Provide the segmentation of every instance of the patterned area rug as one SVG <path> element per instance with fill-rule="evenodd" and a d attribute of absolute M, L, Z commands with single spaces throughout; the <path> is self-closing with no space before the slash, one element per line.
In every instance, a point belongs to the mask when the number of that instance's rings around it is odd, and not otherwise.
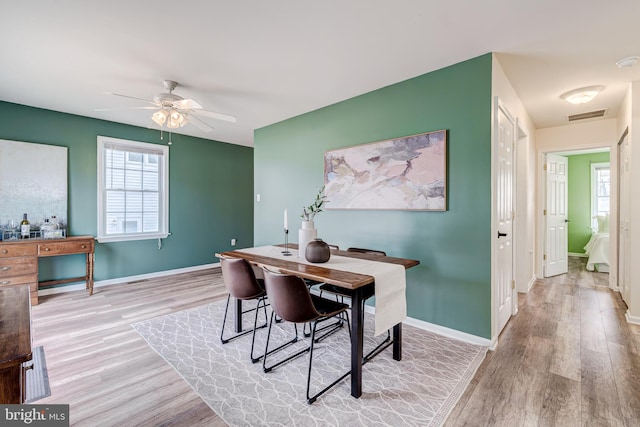
<path fill-rule="evenodd" d="M 351 398 L 349 376 L 310 405 L 305 402 L 307 354 L 267 373 L 263 373 L 261 363 L 252 364 L 249 358 L 251 334 L 224 345 L 219 340 L 225 302 L 212 304 L 136 323 L 132 325 L 151 347 L 173 367 L 217 414 L 230 426 L 437 426 L 442 425 L 470 381 L 485 356 L 487 348 L 450 339 L 409 326 L 403 325 L 403 359 L 399 362 L 392 359 L 391 346 L 363 367 L 363 393 L 360 399 Z M 319 390 L 349 370 L 349 337 L 346 327 L 316 345 L 314 353 L 311 392 Z M 270 346 L 283 342 L 294 333 L 292 324 L 285 323 L 273 328 Z M 364 351 L 372 349 L 383 336 L 373 338 L 373 316 L 366 314 Z M 267 329 L 263 327 L 256 336 L 257 348 L 263 350 Z M 308 338 L 280 353 L 296 350 L 295 345 L 306 346 Z M 246 325 L 251 315 L 246 314 Z"/>

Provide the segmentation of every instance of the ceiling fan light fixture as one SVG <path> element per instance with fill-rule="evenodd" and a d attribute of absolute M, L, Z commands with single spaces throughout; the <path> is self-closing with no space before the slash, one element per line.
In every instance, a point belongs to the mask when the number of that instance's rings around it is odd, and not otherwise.
<path fill-rule="evenodd" d="M 580 88 L 563 93 L 560 97 L 570 103 L 578 105 L 579 104 L 583 104 L 589 102 L 595 98 L 604 88 L 604 86 L 591 86 L 587 87 Z"/>
<path fill-rule="evenodd" d="M 179 112 L 175 110 L 173 110 L 169 116 L 167 123 L 167 127 L 173 129 L 183 126 L 184 126 L 185 122 L 185 119 L 183 115 Z"/>
<path fill-rule="evenodd" d="M 152 119 L 157 125 L 162 126 L 163 126 L 168 117 L 168 113 L 166 110 L 162 109 L 157 111 L 152 115 Z"/>

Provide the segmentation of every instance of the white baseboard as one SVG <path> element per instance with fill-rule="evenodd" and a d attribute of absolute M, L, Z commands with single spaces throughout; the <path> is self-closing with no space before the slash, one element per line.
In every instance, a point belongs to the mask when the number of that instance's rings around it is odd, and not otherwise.
<path fill-rule="evenodd" d="M 195 266 L 176 269 L 156 272 L 138 275 L 99 281 L 94 281 L 94 288 L 149 279 L 170 275 L 192 272 L 217 267 L 221 266 L 219 262 L 218 263 L 214 263 Z M 65 286 L 61 286 L 38 290 L 38 295 L 47 295 L 87 289 L 84 281 Z"/>
<path fill-rule="evenodd" d="M 535 283 L 535 282 L 537 279 L 537 278 L 534 274 L 530 280 L 527 286 L 527 292 L 529 292 Z"/>
<path fill-rule="evenodd" d="M 569 256 L 577 257 L 586 258 L 589 256 L 584 253 L 573 253 L 569 252 L 568 255 Z"/>
<path fill-rule="evenodd" d="M 490 348 L 495 345 L 491 340 L 470 334 L 420 320 L 408 317 L 403 323 L 417 328 L 443 336 L 465 342 Z M 375 308 L 365 304 L 365 311 L 374 314 L 375 312 Z"/>
<path fill-rule="evenodd" d="M 636 325 L 640 325 L 640 316 L 634 316 L 630 314 L 629 310 L 627 310 L 627 312 L 625 314 L 626 319 L 628 323 Z"/>

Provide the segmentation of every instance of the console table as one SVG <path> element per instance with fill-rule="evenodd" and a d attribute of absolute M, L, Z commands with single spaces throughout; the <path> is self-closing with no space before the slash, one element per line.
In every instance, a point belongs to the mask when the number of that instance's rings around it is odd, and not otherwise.
<path fill-rule="evenodd" d="M 24 402 L 25 396 L 25 373 L 27 368 L 24 363 L 32 359 L 31 324 L 30 289 L 28 285 L 10 286 L 0 287 L 0 344 L 0 394 L 0 404 L 19 404 Z"/>
<path fill-rule="evenodd" d="M 85 281 L 89 296 L 93 294 L 94 251 L 95 243 L 93 236 L 74 236 L 61 239 L 33 239 L 0 241 L 0 286 L 29 285 L 31 302 L 32 306 L 38 304 L 38 287 L 42 286 L 81 281 Z M 45 257 L 67 255 L 73 254 L 86 254 L 86 272 L 85 276 L 67 279 L 38 282 L 38 257 Z"/>

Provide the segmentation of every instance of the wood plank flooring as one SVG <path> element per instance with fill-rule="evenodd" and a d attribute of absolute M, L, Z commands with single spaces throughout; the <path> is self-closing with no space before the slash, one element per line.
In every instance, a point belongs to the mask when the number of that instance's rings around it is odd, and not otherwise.
<path fill-rule="evenodd" d="M 169 365 L 149 347 L 130 325 L 135 322 L 209 303 L 227 297 L 219 268 L 202 271 L 97 288 L 91 297 L 84 291 L 42 296 L 39 305 L 33 307 L 32 313 L 34 337 L 34 346 L 44 345 L 52 395 L 35 403 L 64 403 L 70 405 L 70 423 L 74 426 L 227 426 Z"/>
<path fill-rule="evenodd" d="M 519 295 L 519 312 L 509 322 L 502 333 L 496 351 L 489 353 L 466 391 L 445 423 L 446 427 L 469 426 L 567 426 L 640 426 L 640 326 L 627 324 L 624 315 L 627 309 L 619 294 L 608 289 L 608 274 L 585 271 L 586 258 L 570 257 L 569 274 L 537 281 L 529 293 Z"/>
<path fill-rule="evenodd" d="M 568 274 L 536 282 L 530 293 L 519 295 L 519 313 L 511 319 L 501 336 L 497 350 L 489 353 L 467 390 L 445 424 L 451 426 L 570 426 L 576 425 L 629 426 L 640 425 L 640 327 L 627 324 L 624 318 L 625 306 L 619 295 L 607 289 L 608 274 L 586 272 L 582 259 L 573 259 Z M 34 346 L 44 345 L 52 392 L 51 396 L 36 403 L 70 403 L 71 426 L 225 426 L 224 422 L 202 401 L 169 365 L 147 346 L 129 324 L 138 321 L 224 299 L 226 295 L 219 268 L 202 271 L 98 288 L 90 298 L 84 291 L 42 296 L 40 305 L 33 307 Z"/>

